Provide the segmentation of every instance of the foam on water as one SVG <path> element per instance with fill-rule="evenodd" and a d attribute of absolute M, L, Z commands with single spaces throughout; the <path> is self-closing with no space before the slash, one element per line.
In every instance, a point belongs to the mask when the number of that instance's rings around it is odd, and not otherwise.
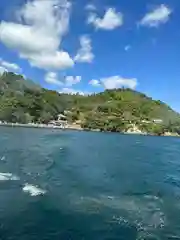
<path fill-rule="evenodd" d="M 72 203 L 77 211 L 82 211 L 90 214 L 94 212 L 97 213 L 97 212 L 101 213 L 105 211 L 105 208 L 109 208 L 114 212 L 116 212 L 116 215 L 111 215 L 108 222 L 115 222 L 124 227 L 128 227 L 134 226 L 137 230 L 139 237 L 147 235 L 151 233 L 155 236 L 157 232 L 164 228 L 167 223 L 166 217 L 162 209 L 163 202 L 162 199 L 154 195 L 142 195 L 141 197 L 131 196 L 121 196 L 121 197 L 105 195 L 100 195 L 96 197 L 85 197 L 81 196 L 78 200 L 72 197 Z M 143 237 L 138 239 L 144 239 Z"/>
<path fill-rule="evenodd" d="M 25 193 L 28 193 L 32 196 L 36 196 L 43 195 L 47 192 L 46 191 L 42 189 L 37 186 L 32 185 L 27 183 L 27 185 L 26 183 L 22 189 Z"/>
<path fill-rule="evenodd" d="M 14 180 L 20 180 L 18 176 L 14 175 L 11 173 L 0 173 L 0 181 L 5 181 L 12 180 L 16 181 Z"/>
<path fill-rule="evenodd" d="M 0 161 L 5 161 L 5 156 L 2 156 L 0 159 Z"/>

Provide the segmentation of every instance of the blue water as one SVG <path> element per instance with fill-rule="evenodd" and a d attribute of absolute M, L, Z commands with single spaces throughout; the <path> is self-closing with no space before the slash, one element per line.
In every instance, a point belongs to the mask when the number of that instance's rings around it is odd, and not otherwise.
<path fill-rule="evenodd" d="M 106 133 L 99 133 L 38 129 L 12 128 L 0 127 L 0 240 L 7 240 L 80 240 L 109 240 L 120 239 L 124 240 L 157 239 L 168 240 L 180 239 L 180 138 L 125 135 Z"/>

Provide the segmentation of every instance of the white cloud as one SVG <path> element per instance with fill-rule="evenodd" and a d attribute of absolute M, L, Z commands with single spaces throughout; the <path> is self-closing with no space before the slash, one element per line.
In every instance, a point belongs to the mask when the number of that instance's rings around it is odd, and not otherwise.
<path fill-rule="evenodd" d="M 56 72 L 47 72 L 45 76 L 45 82 L 49 83 L 49 84 L 58 86 L 71 87 L 73 85 L 77 84 L 81 81 L 82 77 L 80 76 L 71 76 L 61 77 L 61 80 L 59 80 L 58 75 Z"/>
<path fill-rule="evenodd" d="M 73 60 L 70 58 L 68 53 L 63 51 L 57 51 L 53 53 L 44 53 L 37 55 L 33 56 L 32 55 L 30 59 L 32 67 L 33 66 L 37 66 L 40 68 L 49 69 L 53 69 L 57 70 L 58 69 L 60 70 L 72 67 L 74 64 Z"/>
<path fill-rule="evenodd" d="M 170 15 L 171 15 L 172 11 L 169 7 L 163 4 L 159 6 L 151 12 L 147 13 L 142 19 L 139 24 L 144 26 L 151 27 L 157 27 L 161 24 L 162 24 L 166 23 L 169 19 Z"/>
<path fill-rule="evenodd" d="M 28 59 L 31 65 L 41 68 L 48 69 L 63 69 L 71 67 L 75 64 L 67 52 L 65 52 L 61 49 L 59 50 L 61 42 L 63 37 L 67 32 L 69 27 L 70 9 L 70 3 L 66 0 L 47 0 L 45 1 L 39 0 L 28 1 L 17 13 L 19 23 L 1 21 L 0 26 L 0 41 L 8 47 L 15 50 L 19 53 L 20 57 Z"/>
<path fill-rule="evenodd" d="M 125 46 L 124 50 L 127 51 L 128 51 L 132 48 L 130 47 L 132 46 L 129 45 Z"/>
<path fill-rule="evenodd" d="M 86 10 L 91 11 L 95 11 L 96 10 L 96 6 L 94 4 L 90 3 L 86 5 L 85 8 Z"/>
<path fill-rule="evenodd" d="M 118 88 L 125 87 L 133 89 L 135 89 L 137 85 L 137 79 L 133 78 L 124 78 L 120 76 L 116 75 L 118 76 L 113 76 L 105 78 L 102 78 L 98 80 L 92 80 L 88 83 L 91 84 L 91 85 L 96 87 L 100 86 L 104 87 L 106 89 L 114 89 Z"/>
<path fill-rule="evenodd" d="M 116 75 L 118 76 L 113 76 L 106 78 L 104 78 L 100 79 L 101 84 L 105 87 L 103 88 L 109 89 L 113 89 L 117 88 L 126 87 L 133 89 L 135 89 L 137 85 L 137 79 L 133 78 L 129 79 L 130 78 L 124 78 L 120 76 Z"/>
<path fill-rule="evenodd" d="M 107 10 L 102 18 L 98 17 L 97 14 L 93 13 L 90 14 L 88 18 L 88 22 L 89 24 L 93 24 L 96 29 L 112 30 L 123 25 L 123 16 L 121 12 L 117 12 L 114 8 L 107 9 Z"/>
<path fill-rule="evenodd" d="M 72 88 L 62 88 L 59 92 L 59 93 L 63 93 L 75 95 L 75 94 L 84 95 L 82 96 L 87 95 L 87 93 L 80 90 L 76 90 Z"/>
<path fill-rule="evenodd" d="M 90 81 L 89 84 L 95 87 L 97 87 L 101 86 L 100 81 L 95 79 L 94 79 Z"/>
<path fill-rule="evenodd" d="M 48 72 L 45 76 L 45 80 L 47 83 L 59 86 L 62 86 L 63 84 L 63 82 L 59 81 L 58 78 L 57 73 L 53 72 Z"/>
<path fill-rule="evenodd" d="M 81 76 L 66 76 L 65 79 L 65 85 L 67 86 L 71 86 L 76 84 L 80 82 L 82 78 Z"/>
<path fill-rule="evenodd" d="M 81 46 L 76 55 L 74 59 L 74 61 L 79 62 L 91 63 L 92 62 L 94 58 L 94 54 L 92 52 L 91 39 L 86 35 L 82 35 L 80 38 L 80 46 Z"/>
<path fill-rule="evenodd" d="M 0 76 L 5 72 L 9 71 L 4 67 L 0 66 Z"/>
<path fill-rule="evenodd" d="M 118 88 L 125 87 L 133 89 L 135 89 L 138 83 L 136 78 L 124 78 L 120 76 L 116 75 L 118 76 L 113 76 L 105 78 L 101 78 L 98 80 L 94 79 L 89 82 L 89 84 L 95 87 L 101 86 L 105 88 L 106 89 L 114 89 Z"/>
<path fill-rule="evenodd" d="M 6 69 L 10 71 L 12 70 L 13 71 L 21 72 L 22 70 L 17 64 L 8 62 L 3 60 L 4 59 L 0 58 L 0 66 L 5 68 Z"/>

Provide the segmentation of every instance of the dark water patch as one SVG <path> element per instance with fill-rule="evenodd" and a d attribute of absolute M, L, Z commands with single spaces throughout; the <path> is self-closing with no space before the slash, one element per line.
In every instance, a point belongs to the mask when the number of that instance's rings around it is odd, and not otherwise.
<path fill-rule="evenodd" d="M 44 204 L 43 206 L 37 202 L 32 203 L 34 204 L 29 204 L 27 209 L 20 214 L 15 217 L 17 219 L 11 218 L 5 223 L 1 229 L 1 232 L 6 239 L 9 239 L 10 236 L 12 240 L 22 239 L 26 238 L 27 239 L 41 239 L 121 239 L 125 240 L 130 238 L 135 240 L 137 236 L 137 231 L 134 226 L 126 225 L 120 225 L 116 223 L 106 223 L 105 218 L 101 216 L 97 215 L 89 215 L 88 217 L 84 214 L 80 214 L 64 212 L 51 209 Z M 33 212 L 36 212 L 36 215 L 34 216 Z M 26 222 L 27 224 L 23 224 Z"/>

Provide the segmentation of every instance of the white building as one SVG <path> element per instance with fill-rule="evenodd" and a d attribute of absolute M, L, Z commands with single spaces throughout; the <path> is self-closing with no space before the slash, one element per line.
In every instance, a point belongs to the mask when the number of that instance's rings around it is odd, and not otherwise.
<path fill-rule="evenodd" d="M 153 119 L 153 122 L 156 123 L 160 124 L 164 121 L 161 119 Z"/>
<path fill-rule="evenodd" d="M 50 121 L 49 124 L 56 126 L 58 126 L 64 128 L 67 126 L 67 119 L 65 115 L 61 114 L 60 115 L 59 113 L 58 118 L 57 120 Z"/>

